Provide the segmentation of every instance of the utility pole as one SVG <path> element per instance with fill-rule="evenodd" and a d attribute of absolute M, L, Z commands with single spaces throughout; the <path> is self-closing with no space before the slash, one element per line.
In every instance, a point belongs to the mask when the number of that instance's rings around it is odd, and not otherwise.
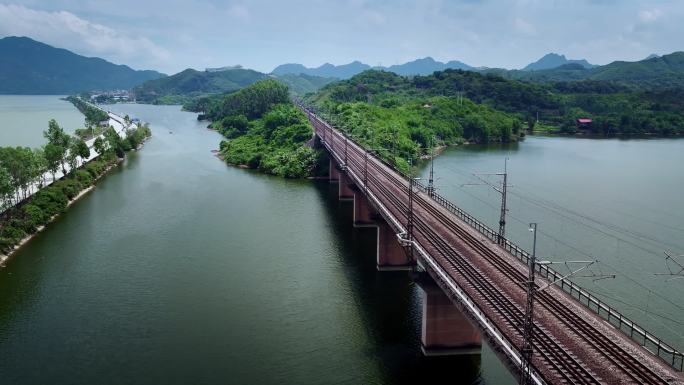
<path fill-rule="evenodd" d="M 434 195 L 435 190 L 434 183 L 434 139 L 431 148 L 431 161 L 429 177 L 427 189 L 428 196 L 432 198 Z"/>
<path fill-rule="evenodd" d="M 536 255 L 537 227 L 537 223 L 530 223 L 530 229 L 533 233 L 533 250 L 528 262 L 529 268 L 527 287 L 527 298 L 524 322 L 523 327 L 523 346 L 521 350 L 521 366 L 520 379 L 519 383 L 525 385 L 532 383 L 531 363 L 534 346 L 533 345 L 534 319 L 533 307 L 536 288 L 535 287 Z"/>
<path fill-rule="evenodd" d="M 506 223 L 507 201 L 507 188 L 510 187 L 507 182 L 507 164 L 508 158 L 505 158 L 505 167 L 503 173 L 491 173 L 487 174 L 481 173 L 472 174 L 483 182 L 478 184 L 464 184 L 461 186 L 486 185 L 492 187 L 496 191 L 500 193 L 502 198 L 499 225 L 499 231 L 497 235 L 497 242 L 499 245 L 503 245 L 505 241 L 505 227 Z M 480 176 L 486 175 L 503 176 L 503 182 L 501 187 L 493 185 Z"/>
<path fill-rule="evenodd" d="M 505 160 L 505 166 L 503 176 L 503 182 L 501 192 L 502 196 L 500 218 L 499 224 L 498 243 L 499 245 L 503 245 L 505 238 L 505 232 L 507 204 L 507 165 L 508 157 Z"/>
<path fill-rule="evenodd" d="M 586 270 L 598 261 L 569 261 L 561 262 L 543 261 L 537 262 L 536 250 L 537 240 L 537 223 L 530 223 L 530 230 L 533 234 L 533 244 L 532 253 L 529 257 L 528 262 L 528 279 L 526 283 L 527 289 L 527 297 L 523 328 L 523 344 L 521 350 L 521 363 L 519 383 L 523 385 L 527 385 L 532 384 L 532 357 L 534 349 L 534 303 L 536 294 L 545 290 L 551 286 L 568 278 L 575 275 L 581 271 Z M 571 272 L 556 280 L 548 283 L 544 286 L 538 289 L 535 284 L 536 265 L 551 265 L 553 264 L 565 264 Z M 594 281 L 607 278 L 615 278 L 615 274 L 592 274 L 583 277 L 595 279 Z M 572 264 L 579 264 L 583 266 L 574 270 L 569 266 Z"/>

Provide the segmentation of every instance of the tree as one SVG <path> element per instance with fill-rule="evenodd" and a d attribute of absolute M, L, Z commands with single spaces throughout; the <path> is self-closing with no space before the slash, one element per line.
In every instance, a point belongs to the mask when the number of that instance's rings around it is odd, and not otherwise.
<path fill-rule="evenodd" d="M 60 146 L 55 145 L 50 142 L 43 147 L 43 151 L 46 163 L 47 170 L 52 174 L 53 182 L 55 179 L 56 173 L 63 159 L 63 155 L 64 151 Z"/>
<path fill-rule="evenodd" d="M 37 171 L 36 180 L 39 184 L 39 187 L 42 188 L 45 183 L 45 175 L 47 171 L 47 163 L 45 157 L 44 151 L 40 148 L 35 148 L 37 149 L 33 149 L 33 154 L 36 170 Z"/>
<path fill-rule="evenodd" d="M 34 178 L 35 174 L 33 163 L 33 153 L 31 149 L 27 147 L 0 147 L 0 165 L 4 167 L 9 173 L 11 178 L 12 188 L 16 196 L 16 199 L 19 200 L 22 193 L 25 199 L 27 191 Z"/>
<path fill-rule="evenodd" d="M 106 143 L 102 138 L 103 137 L 100 137 L 96 138 L 93 144 L 94 149 L 100 156 L 104 154 L 107 150 Z"/>
<path fill-rule="evenodd" d="M 65 148 L 67 148 L 71 138 L 64 131 L 53 118 L 48 123 L 48 130 L 43 132 L 44 137 L 48 140 L 49 143 Z"/>
<path fill-rule="evenodd" d="M 87 144 L 84 140 L 77 140 L 72 147 L 80 158 L 83 162 L 89 158 L 90 154 L 90 149 Z"/>
<path fill-rule="evenodd" d="M 43 133 L 44 137 L 48 140 L 49 144 L 51 144 L 56 147 L 51 149 L 53 151 L 52 156 L 55 156 L 57 150 L 55 148 L 59 148 L 61 152 L 60 162 L 62 167 L 63 173 L 66 174 L 66 153 L 68 148 L 71 141 L 71 137 L 67 134 L 63 130 L 53 118 L 48 123 L 48 130 Z"/>
<path fill-rule="evenodd" d="M 244 115 L 238 115 L 236 116 L 230 116 L 223 118 L 220 122 L 220 130 L 223 135 L 230 139 L 238 137 L 246 134 L 249 127 L 249 123 L 247 119 Z"/>
<path fill-rule="evenodd" d="M 4 167 L 0 166 L 0 208 L 4 208 L 8 207 L 11 203 L 11 198 L 14 192 L 14 189 L 12 185 L 11 175 Z"/>
<path fill-rule="evenodd" d="M 78 162 L 79 155 L 78 154 L 76 146 L 72 144 L 67 155 L 67 162 L 69 166 L 69 171 L 70 173 L 74 173 L 79 165 Z"/>
<path fill-rule="evenodd" d="M 108 147 L 107 147 L 109 151 L 113 151 L 119 158 L 123 158 L 125 155 L 123 147 L 122 139 L 113 127 L 109 127 L 104 133 L 104 137 L 107 143 Z"/>

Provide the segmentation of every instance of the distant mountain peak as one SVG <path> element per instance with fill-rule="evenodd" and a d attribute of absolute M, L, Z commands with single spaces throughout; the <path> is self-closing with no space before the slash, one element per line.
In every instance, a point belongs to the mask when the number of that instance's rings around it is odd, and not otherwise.
<path fill-rule="evenodd" d="M 661 56 L 659 55 L 654 53 L 652 54 L 651 54 L 644 59 L 642 60 L 648 60 L 656 58 L 658 58 Z"/>
<path fill-rule="evenodd" d="M 591 64 L 584 59 L 575 60 L 571 60 L 567 59 L 565 55 L 561 54 L 553 53 L 548 53 L 541 58 L 535 62 L 530 64 L 523 68 L 523 71 L 532 71 L 552 69 L 568 64 L 578 64 L 587 69 L 596 67 L 595 65 Z"/>
<path fill-rule="evenodd" d="M 273 70 L 272 74 L 280 76 L 291 74 L 295 75 L 304 74 L 313 76 L 330 77 L 334 77 L 342 79 L 347 79 L 359 73 L 371 68 L 393 72 L 399 75 L 409 76 L 418 75 L 429 75 L 436 71 L 441 71 L 447 69 L 473 70 L 474 68 L 462 62 L 455 60 L 444 63 L 440 62 L 429 56 L 402 64 L 394 65 L 387 67 L 380 66 L 372 67 L 357 60 L 347 64 L 337 66 L 329 63 L 327 63 L 315 68 L 308 68 L 300 64 L 286 64 L 280 65 Z"/>
<path fill-rule="evenodd" d="M 13 36 L 0 39 L 0 94 L 66 94 L 97 89 L 103 90 L 112 89 L 129 89 L 146 81 L 166 76 L 155 71 L 136 71 L 125 65 L 117 65 L 100 58 L 82 56 L 62 48 L 57 48 L 30 38 Z"/>

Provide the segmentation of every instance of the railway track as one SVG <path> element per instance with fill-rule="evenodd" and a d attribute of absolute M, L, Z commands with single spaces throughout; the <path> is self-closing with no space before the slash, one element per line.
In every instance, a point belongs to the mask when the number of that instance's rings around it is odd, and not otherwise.
<path fill-rule="evenodd" d="M 457 220 L 453 219 L 428 197 L 417 191 L 414 196 L 414 232 L 416 239 L 423 247 L 449 267 L 448 271 L 462 287 L 480 303 L 487 304 L 489 312 L 494 314 L 499 328 L 507 332 L 509 341 L 515 346 L 521 346 L 522 336 L 521 328 L 525 304 L 513 300 L 514 296 L 491 283 L 491 277 L 487 277 L 474 261 L 470 260 L 434 230 L 434 222 L 451 232 L 461 242 L 508 279 L 518 291 L 525 290 L 522 284 L 527 278 L 521 263 L 507 259 L 489 245 L 476 237 Z M 598 364 L 583 362 L 568 351 L 568 347 L 557 340 L 553 333 L 538 322 L 535 326 L 535 355 L 532 362 L 538 370 L 552 376 L 551 382 L 578 384 L 612 383 L 612 377 L 631 383 L 648 384 L 667 384 L 668 382 L 581 316 L 576 310 L 571 308 L 550 293 L 545 291 L 539 293 L 537 302 L 545 311 L 545 315 L 549 317 L 585 342 L 585 346 L 610 363 L 613 369 L 619 371 L 619 375 L 602 377 L 588 369 Z M 347 166 L 358 175 L 363 175 L 366 170 L 368 174 L 367 185 L 369 190 L 391 204 L 386 206 L 401 223 L 406 223 L 408 182 L 374 157 L 365 158 L 365 151 L 350 140 L 347 147 Z M 345 141 L 342 135 L 320 121 L 315 126 L 320 135 L 323 131 L 333 150 L 338 151 Z"/>
<path fill-rule="evenodd" d="M 555 314 L 559 320 L 567 327 L 573 330 L 598 352 L 600 352 L 617 367 L 621 368 L 635 383 L 646 384 L 661 384 L 667 382 L 659 378 L 648 368 L 640 362 L 636 360 L 627 352 L 611 341 L 606 336 L 584 320 L 573 311 L 564 306 L 547 292 L 540 292 L 538 302 L 551 314 Z M 507 276 L 512 282 L 516 283 L 522 288 L 522 283 L 528 278 L 498 254 L 486 246 L 469 232 L 465 230 L 452 221 L 438 208 L 426 201 L 422 194 L 416 193 L 413 201 L 438 220 L 442 225 L 455 233 L 469 246 L 476 250 L 482 256 L 489 261 Z M 384 175 L 387 182 L 393 183 L 401 191 L 407 191 L 407 185 L 404 180 L 398 180 L 382 167 L 374 162 L 369 162 L 369 168 Z M 441 236 L 434 233 L 435 238 Z M 405 205 L 402 210 L 407 210 Z"/>
<path fill-rule="evenodd" d="M 432 247 L 454 270 L 459 272 L 460 278 L 459 282 L 461 286 L 468 286 L 468 292 L 477 297 L 483 303 L 488 303 L 503 326 L 498 326 L 510 333 L 515 333 L 521 338 L 520 326 L 523 321 L 524 311 L 490 284 L 480 271 L 471 263 L 462 258 L 453 258 L 458 253 L 432 230 L 431 226 L 419 218 L 415 218 L 415 228 Z M 563 383 L 572 384 L 600 384 L 600 380 L 591 373 L 574 357 L 567 352 L 550 334 L 547 330 L 535 325 L 536 341 L 537 352 L 544 358 L 543 363 L 556 373 Z M 390 202 L 400 212 L 406 212 L 407 206 L 398 197 L 395 191 L 391 191 L 381 183 L 373 183 L 370 188 L 374 192 Z M 396 213 L 394 213 L 405 221 L 407 216 Z M 354 159 L 355 165 L 360 166 Z"/>

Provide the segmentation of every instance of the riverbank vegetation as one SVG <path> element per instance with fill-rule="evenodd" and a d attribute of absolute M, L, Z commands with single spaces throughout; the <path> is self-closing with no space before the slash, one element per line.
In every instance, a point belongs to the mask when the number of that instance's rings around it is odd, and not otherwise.
<path fill-rule="evenodd" d="M 109 119 L 107 112 L 95 107 L 89 103 L 76 96 L 70 96 L 65 99 L 70 102 L 84 115 L 85 119 L 86 126 L 94 126 L 99 124 L 104 121 L 108 121 Z"/>
<path fill-rule="evenodd" d="M 372 70 L 364 72 L 347 80 L 330 84 L 317 93 L 305 97 L 305 102 L 312 105 L 328 120 L 367 148 L 371 148 L 384 159 L 403 171 L 408 171 L 409 164 L 428 154 L 436 147 L 471 142 L 483 143 L 516 141 L 525 134 L 520 116 L 496 109 L 487 103 L 477 103 L 457 93 L 441 92 L 436 84 L 426 85 L 426 89 L 415 88 L 414 78 L 402 77 L 390 72 Z"/>
<path fill-rule="evenodd" d="M 74 135 L 83 140 L 88 140 L 103 134 L 108 125 L 109 116 L 106 112 L 85 101 L 81 97 L 75 96 L 70 96 L 65 99 L 71 103 L 85 116 L 85 127 L 76 129 Z M 103 125 L 104 121 L 107 125 Z"/>
<path fill-rule="evenodd" d="M 313 131 L 305 115 L 290 102 L 287 86 L 274 80 L 265 80 L 256 83 L 235 93 L 223 97 L 220 101 L 216 101 L 207 107 L 205 116 L 212 121 L 210 127 L 217 130 L 227 139 L 220 143 L 220 155 L 226 162 L 259 170 L 266 173 L 291 178 L 310 177 L 318 172 L 317 166 L 321 153 L 307 146 L 306 143 L 312 139 Z"/>
<path fill-rule="evenodd" d="M 138 148 L 143 141 L 151 135 L 149 128 L 145 125 L 129 129 L 125 138 L 121 138 L 111 127 L 106 130 L 103 136 L 96 139 L 92 148 L 101 156 L 85 164 L 81 164 L 81 159 L 87 159 L 92 151 L 82 139 L 68 136 L 55 120 L 50 120 L 48 129 L 43 134 L 49 142 L 39 150 L 26 147 L 0 147 L 0 254 L 7 254 L 26 237 L 34 233 L 42 226 L 48 223 L 54 216 L 63 212 L 69 202 L 83 190 L 93 185 L 99 177 L 129 150 Z M 60 170 L 67 175 L 55 181 L 55 174 Z M 55 182 L 46 186 L 49 175 Z M 39 189 L 35 194 L 29 197 L 30 192 Z"/>

